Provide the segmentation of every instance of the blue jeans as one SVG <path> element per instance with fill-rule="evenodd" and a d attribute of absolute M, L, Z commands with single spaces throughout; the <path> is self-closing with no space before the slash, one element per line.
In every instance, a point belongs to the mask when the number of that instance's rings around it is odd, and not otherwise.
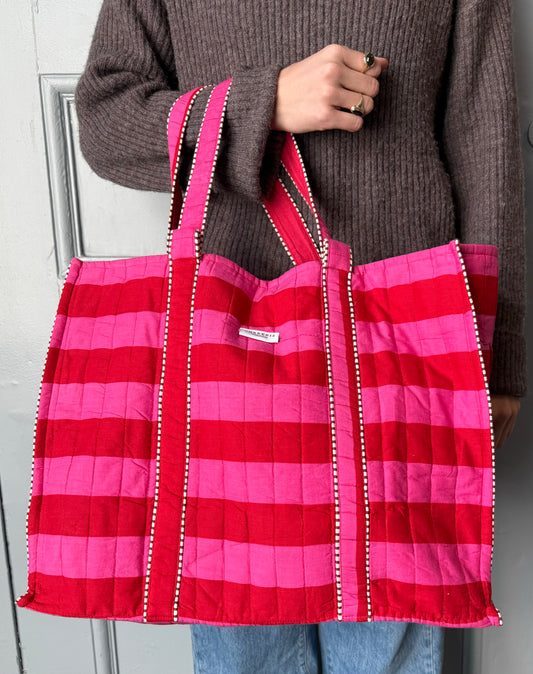
<path fill-rule="evenodd" d="M 444 628 L 416 623 L 394 622 L 357 623 L 334 621 L 314 624 L 251 626 L 219 626 L 200 624 L 190 624 L 194 669 L 195 674 L 440 674 L 443 660 L 444 640 Z"/>

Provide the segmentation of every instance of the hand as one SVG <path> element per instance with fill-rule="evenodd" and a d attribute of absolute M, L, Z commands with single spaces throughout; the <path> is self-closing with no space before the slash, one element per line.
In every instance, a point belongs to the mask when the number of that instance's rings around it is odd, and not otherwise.
<path fill-rule="evenodd" d="M 501 395 L 491 394 L 491 399 L 493 422 L 495 446 L 496 449 L 501 448 L 505 441 L 511 434 L 513 430 L 518 412 L 520 408 L 520 399 L 516 397 L 508 395 Z"/>
<path fill-rule="evenodd" d="M 359 103 L 363 94 L 364 115 L 368 114 L 374 107 L 374 97 L 378 94 L 379 86 L 378 77 L 384 69 L 388 67 L 388 60 L 383 57 L 375 57 L 375 64 L 369 69 L 365 70 L 366 66 L 363 59 L 364 53 L 336 44 L 330 44 L 302 61 L 296 62 L 281 70 L 279 75 L 275 109 L 271 125 L 272 129 L 295 133 L 301 133 L 331 129 L 341 129 L 354 132 L 363 126 L 363 118 L 348 111 L 350 107 Z"/>

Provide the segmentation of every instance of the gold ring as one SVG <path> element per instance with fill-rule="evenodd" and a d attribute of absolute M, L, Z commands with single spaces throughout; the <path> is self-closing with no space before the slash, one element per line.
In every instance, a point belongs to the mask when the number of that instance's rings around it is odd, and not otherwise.
<path fill-rule="evenodd" d="M 368 52 L 366 53 L 365 53 L 363 58 L 364 64 L 366 67 L 364 72 L 373 66 L 375 62 L 375 58 L 373 53 L 372 52 Z"/>
<path fill-rule="evenodd" d="M 363 116 L 364 112 L 364 110 L 363 103 L 364 99 L 363 95 L 361 95 L 361 99 L 359 103 L 356 105 L 352 105 L 350 109 L 350 112 L 354 114 L 359 116 Z"/>

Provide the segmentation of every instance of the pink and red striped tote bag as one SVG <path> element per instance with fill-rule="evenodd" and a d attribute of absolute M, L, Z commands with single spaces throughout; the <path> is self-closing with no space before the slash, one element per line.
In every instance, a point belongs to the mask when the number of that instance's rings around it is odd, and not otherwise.
<path fill-rule="evenodd" d="M 395 620 L 461 627 L 497 626 L 502 620 L 491 599 L 491 562 L 493 541 L 494 447 L 489 389 L 498 274 L 496 247 L 452 242 L 437 247 L 357 266 L 347 245 L 332 238 L 316 209 L 294 137 L 287 134 L 282 163 L 314 215 L 313 234 L 280 179 L 263 207 L 294 265 L 274 281 L 260 280 L 224 257 L 202 253 L 202 237 L 231 79 L 215 86 L 207 107 L 184 200 L 178 199 L 177 170 L 187 116 L 200 88 L 177 100 L 169 116 L 169 149 L 174 180 L 167 255 L 87 263 L 73 258 L 63 289 L 47 355 L 36 418 L 33 470 L 28 518 L 28 589 L 17 605 L 56 615 L 166 623 L 236 625 Z"/>

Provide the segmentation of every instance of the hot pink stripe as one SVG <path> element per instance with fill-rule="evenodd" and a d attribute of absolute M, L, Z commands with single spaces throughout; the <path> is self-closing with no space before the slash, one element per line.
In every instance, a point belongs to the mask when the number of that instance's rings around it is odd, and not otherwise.
<path fill-rule="evenodd" d="M 151 421 L 157 420 L 157 407 L 159 386 L 146 383 L 128 382 L 115 382 L 111 383 L 72 383 L 66 384 L 42 383 L 41 399 L 42 403 L 39 407 L 39 418 L 80 420 L 84 419 L 114 417 L 129 419 L 143 419 Z"/>
<path fill-rule="evenodd" d="M 300 546 L 272 546 L 215 539 L 196 538 L 185 536 L 183 563 L 183 576 L 194 578 L 225 581 L 262 587 L 299 588 L 325 585 L 333 582 L 334 556 L 333 545 L 327 544 Z"/>
<path fill-rule="evenodd" d="M 171 180 L 174 176 L 174 170 L 176 162 L 176 155 L 181 149 L 186 121 L 185 119 L 189 112 L 197 93 L 206 87 L 203 85 L 191 90 L 177 98 L 172 107 L 169 114 L 167 124 L 168 149 L 170 162 L 171 176 Z"/>
<path fill-rule="evenodd" d="M 291 321 L 278 325 L 269 324 L 252 326 L 241 324 L 239 320 L 232 315 L 224 312 L 207 309 L 201 309 L 194 312 L 193 336 L 192 345 L 209 343 L 230 345 L 240 347 L 246 350 L 263 351 L 277 355 L 285 355 L 306 350 L 315 350 L 324 351 L 323 328 L 322 321 L 314 319 Z M 239 335 L 239 327 L 250 327 L 267 331 L 276 331 L 280 333 L 279 343 L 266 343 L 247 337 Z"/>
<path fill-rule="evenodd" d="M 218 140 L 221 133 L 220 120 L 223 113 L 224 103 L 231 80 L 227 80 L 216 87 L 211 94 L 198 139 L 198 157 L 202 159 L 194 164 L 190 181 L 184 199 L 180 229 L 192 231 L 201 227 L 206 205 L 211 189 L 210 178 L 214 167 L 213 163 L 218 150 Z"/>
<path fill-rule="evenodd" d="M 144 311 L 140 312 L 130 312 L 114 315 L 95 317 L 69 317 L 66 324 L 62 344 L 58 345 L 65 349 L 109 349 L 127 346 L 162 347 L 165 322 L 165 313 Z"/>
<path fill-rule="evenodd" d="M 200 263 L 199 276 L 212 276 L 222 279 L 239 288 L 254 301 L 258 301 L 267 296 L 274 295 L 279 291 L 298 286 L 321 287 L 321 262 L 311 261 L 293 267 L 277 278 L 269 281 L 259 279 L 251 274 L 229 259 L 213 254 L 204 254 Z"/>
<path fill-rule="evenodd" d="M 457 585 L 482 581 L 490 581 L 490 546 L 473 544 L 452 544 L 392 543 L 370 542 L 370 575 L 372 580 L 384 578 L 417 585 Z"/>
<path fill-rule="evenodd" d="M 358 530 L 356 513 L 358 506 L 356 496 L 356 475 L 355 468 L 357 461 L 354 454 L 353 415 L 359 412 L 351 406 L 343 310 L 340 295 L 341 291 L 339 273 L 335 268 L 328 271 L 327 291 L 331 358 L 333 381 L 335 426 L 338 479 L 338 495 L 340 506 L 340 559 L 342 586 L 342 602 L 345 615 L 357 615 L 360 577 L 355 561 L 357 554 L 357 542 L 365 538 L 365 533 Z M 330 241 L 331 250 L 337 251 L 336 242 Z"/>
<path fill-rule="evenodd" d="M 142 577 L 145 569 L 149 538 L 132 536 L 114 537 L 74 537 L 45 534 L 36 534 L 29 537 L 37 548 L 37 572 L 54 576 L 61 575 L 68 578 L 85 578 L 89 579 L 110 578 Z"/>
<path fill-rule="evenodd" d="M 155 494 L 155 460 L 98 456 L 99 457 L 79 455 L 50 458 L 35 458 L 33 496 L 42 495 L 110 496 L 133 498 L 149 498 Z"/>
<path fill-rule="evenodd" d="M 358 352 L 363 353 L 374 353 L 385 350 L 400 353 L 407 353 L 422 357 L 443 354 L 458 351 L 477 351 L 477 343 L 471 336 L 466 318 L 463 314 L 455 314 L 417 321 L 400 323 L 391 323 L 387 321 L 371 322 L 357 320 L 357 306 L 355 310 L 358 345 Z"/>
<path fill-rule="evenodd" d="M 329 463 L 298 463 L 299 452 L 295 452 L 295 463 L 273 462 L 247 462 L 190 458 L 187 494 L 192 497 L 205 498 L 222 498 L 247 503 L 294 503 L 306 505 L 317 504 L 330 504 L 333 500 L 331 468 Z"/>
<path fill-rule="evenodd" d="M 179 229 L 174 229 L 172 236 L 172 255 L 173 259 L 196 259 L 196 247 L 194 235 L 189 230 Z"/>
<path fill-rule="evenodd" d="M 67 316 L 63 314 L 57 314 L 54 324 L 54 326 L 50 343 L 50 348 L 56 348 L 61 347 L 61 343 L 63 338 L 65 325 L 67 321 Z"/>
<path fill-rule="evenodd" d="M 325 387 L 309 385 L 274 385 L 258 383 L 224 382 L 191 382 L 191 419 L 199 420 L 249 421 L 249 422 L 270 420 L 274 422 L 329 423 L 329 405 L 328 392 Z"/>
<path fill-rule="evenodd" d="M 492 468 L 485 468 L 424 463 L 406 463 L 398 461 L 367 461 L 369 500 L 378 502 L 443 503 L 472 504 L 491 507 L 493 499 L 492 486 Z"/>
<path fill-rule="evenodd" d="M 391 384 L 377 387 L 362 387 L 363 414 L 364 424 L 394 422 L 431 424 L 437 426 L 461 428 L 476 428 L 488 429 L 490 425 L 486 390 L 461 390 L 455 391 L 446 389 L 396 385 Z"/>
<path fill-rule="evenodd" d="M 355 267 L 353 277 L 353 287 L 360 291 L 378 288 L 390 288 L 394 286 L 435 278 L 441 275 L 450 274 L 462 274 L 462 268 L 457 253 L 454 241 L 444 245 L 380 260 Z"/>
<path fill-rule="evenodd" d="M 82 265 L 76 285 L 88 284 L 105 285 L 124 283 L 128 281 L 150 277 L 166 278 L 168 274 L 168 255 L 153 255 L 152 256 L 138 257 L 117 260 L 91 261 Z"/>

